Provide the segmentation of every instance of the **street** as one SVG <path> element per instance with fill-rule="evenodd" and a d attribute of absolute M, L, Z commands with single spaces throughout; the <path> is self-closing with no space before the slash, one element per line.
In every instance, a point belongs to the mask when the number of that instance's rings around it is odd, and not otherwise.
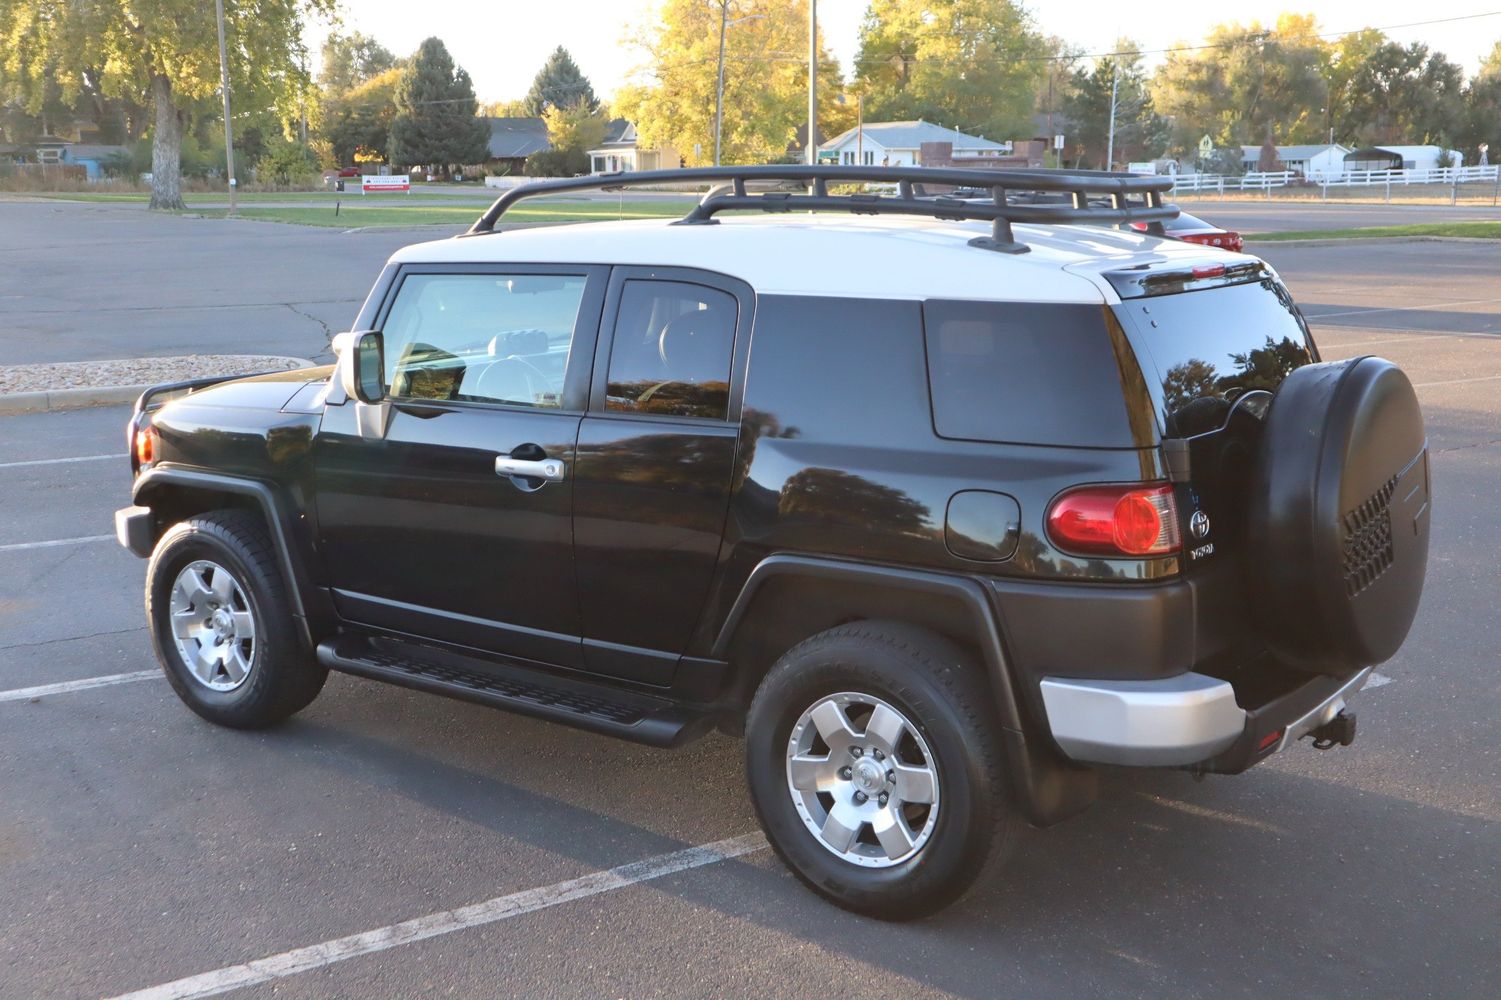
<path fill-rule="evenodd" d="M 0 417 L 0 998 L 115 996 L 205 974 L 238 997 L 402 996 L 859 997 L 1454 997 L 1490 995 L 1501 972 L 1501 692 L 1497 499 L 1501 484 L 1501 267 L 1494 243 L 1358 243 L 1342 246 L 1253 245 L 1278 269 L 1307 315 L 1325 359 L 1377 353 L 1402 365 L 1418 388 L 1430 438 L 1435 509 L 1426 594 L 1407 646 L 1352 703 L 1361 723 L 1354 747 L 1318 753 L 1304 743 L 1239 777 L 1114 771 L 1094 808 L 1056 828 L 1025 833 L 1011 862 L 960 904 L 916 925 L 881 924 L 835 909 L 808 892 L 755 839 L 675 871 L 677 851 L 756 834 L 738 741 L 716 734 L 679 751 L 660 751 L 336 674 L 312 706 L 282 728 L 249 734 L 210 726 L 182 706 L 158 673 L 141 610 L 144 564 L 113 542 L 111 512 L 130 501 L 122 407 Z M 0 356 L 13 363 L 231 351 L 328 359 L 328 337 L 349 324 L 388 253 L 452 229 L 339 231 L 239 221 L 157 218 L 130 206 L 0 202 Z M 1197 204 L 1187 209 L 1231 228 L 1295 229 L 1449 219 L 1438 210 Z M 430 923 L 369 938 L 346 959 L 319 944 L 434 915 Z M 493 899 L 486 919 L 436 916 Z M 589 878 L 632 861 L 648 864 L 616 879 Z M 1501 218 L 1478 208 L 1452 218 Z M 256 981 L 280 963 L 292 973 Z"/>

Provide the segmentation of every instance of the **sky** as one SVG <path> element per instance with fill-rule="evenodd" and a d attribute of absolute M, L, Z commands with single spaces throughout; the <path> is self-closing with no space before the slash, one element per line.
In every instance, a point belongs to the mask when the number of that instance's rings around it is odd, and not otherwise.
<path fill-rule="evenodd" d="M 661 0 L 441 0 L 432 4 L 406 0 L 342 0 L 343 30 L 368 34 L 399 55 L 409 54 L 427 37 L 437 34 L 472 77 L 481 102 L 520 98 L 549 53 L 559 44 L 566 46 L 601 96 L 608 97 L 641 64 L 643 54 L 623 41 L 638 27 L 650 21 Z M 1111 51 L 1118 36 L 1129 33 L 1145 50 L 1199 42 L 1215 24 L 1229 21 L 1273 23 L 1282 5 L 1162 4 L 1160 18 L 1141 18 L 1145 6 L 1119 0 L 1025 0 L 1037 27 L 1092 52 Z M 1301 4 L 1290 0 L 1288 9 L 1315 14 L 1324 31 L 1339 32 L 1495 11 L 1489 17 L 1387 30 L 1399 42 L 1422 41 L 1472 72 L 1501 36 L 1501 0 L 1413 3 L 1409 0 L 1318 0 Z M 820 28 L 826 43 L 848 74 L 857 48 L 859 26 L 869 0 L 822 0 L 818 3 Z M 315 27 L 308 39 L 315 53 L 327 28 Z"/>

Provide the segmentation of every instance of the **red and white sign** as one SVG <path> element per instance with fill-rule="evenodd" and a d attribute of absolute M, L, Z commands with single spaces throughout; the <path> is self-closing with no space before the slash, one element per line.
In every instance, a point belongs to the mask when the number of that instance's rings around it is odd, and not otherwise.
<path fill-rule="evenodd" d="M 377 192 L 410 192 L 410 175 L 403 174 L 399 175 L 362 175 L 362 193 Z"/>

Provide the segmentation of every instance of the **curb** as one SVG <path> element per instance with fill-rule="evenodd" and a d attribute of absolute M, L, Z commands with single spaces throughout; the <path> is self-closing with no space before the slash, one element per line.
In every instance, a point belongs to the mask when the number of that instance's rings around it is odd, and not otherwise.
<path fill-rule="evenodd" d="M 1444 242 L 1482 244 L 1494 244 L 1501 243 L 1501 238 L 1443 236 L 1434 235 L 1382 236 L 1335 238 L 1319 238 L 1279 240 L 1258 239 L 1254 236 L 1245 236 L 1245 243 L 1261 246 L 1283 245 L 1297 247 L 1320 247 L 1350 245 L 1392 244 L 1434 242 Z"/>
<path fill-rule="evenodd" d="M 0 394 L 0 416 L 7 416 L 125 404 L 132 404 L 147 389 L 161 382 L 152 382 L 142 384 L 89 387 Z M 279 371 L 294 371 L 317 366 L 312 360 L 297 358 L 297 365 Z"/>

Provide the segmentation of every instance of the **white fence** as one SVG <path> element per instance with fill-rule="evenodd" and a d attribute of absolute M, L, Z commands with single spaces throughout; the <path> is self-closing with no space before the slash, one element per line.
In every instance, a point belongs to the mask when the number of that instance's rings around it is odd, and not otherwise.
<path fill-rule="evenodd" d="M 1501 183 L 1501 165 L 1493 165 L 1449 168 L 1347 171 L 1325 173 L 1314 171 L 1305 176 L 1295 171 L 1251 172 L 1237 178 L 1211 174 L 1180 174 L 1175 177 L 1175 192 L 1217 192 L 1248 190 L 1267 191 L 1303 182 L 1323 188 L 1365 186 L 1404 186 L 1428 184 L 1453 185 L 1488 181 Z"/>

